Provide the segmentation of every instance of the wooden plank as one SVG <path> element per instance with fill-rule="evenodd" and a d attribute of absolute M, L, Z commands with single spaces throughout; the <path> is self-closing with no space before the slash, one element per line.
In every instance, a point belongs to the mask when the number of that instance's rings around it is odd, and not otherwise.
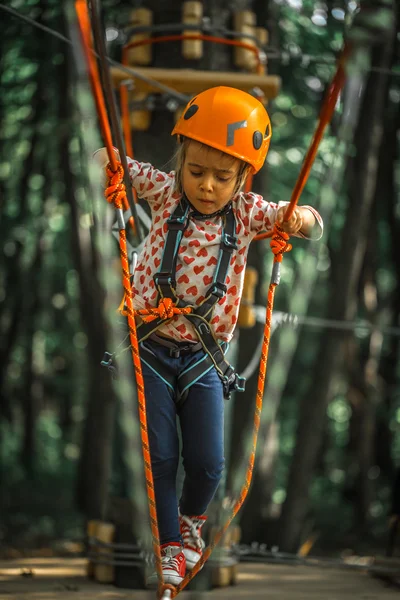
<path fill-rule="evenodd" d="M 267 99 L 275 98 L 279 93 L 281 85 L 281 78 L 274 75 L 258 75 L 253 73 L 233 72 L 206 71 L 187 69 L 167 69 L 147 67 L 135 67 L 135 71 L 139 74 L 155 80 L 176 90 L 177 92 L 189 94 L 196 94 L 206 89 L 216 86 L 228 86 L 237 88 L 249 92 L 253 88 L 257 87 L 261 89 Z M 133 79 L 135 83 L 135 91 L 142 92 L 159 91 L 150 82 L 146 82 L 127 73 L 118 67 L 111 67 L 111 76 L 115 87 L 118 87 L 122 81 L 129 79 Z"/>

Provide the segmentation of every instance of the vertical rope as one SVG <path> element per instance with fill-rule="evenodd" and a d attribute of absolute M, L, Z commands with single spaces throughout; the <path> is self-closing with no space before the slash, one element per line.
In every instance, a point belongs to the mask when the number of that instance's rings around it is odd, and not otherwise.
<path fill-rule="evenodd" d="M 130 340 L 138 394 L 138 406 L 143 456 L 153 544 L 157 574 L 161 585 L 163 584 L 160 545 L 153 478 L 151 464 L 147 425 L 147 420 L 143 378 L 140 359 L 133 305 L 133 296 L 131 288 L 125 226 L 122 213 L 123 201 L 126 196 L 126 190 L 123 182 L 124 172 L 122 165 L 116 161 L 111 138 L 111 132 L 100 82 L 97 66 L 90 51 L 90 24 L 86 0 L 76 0 L 75 4 L 84 47 L 89 69 L 89 73 L 97 108 L 110 162 L 107 168 L 107 175 L 109 179 L 109 184 L 106 190 L 107 201 L 115 205 L 120 224 L 119 235 L 123 283 Z"/>

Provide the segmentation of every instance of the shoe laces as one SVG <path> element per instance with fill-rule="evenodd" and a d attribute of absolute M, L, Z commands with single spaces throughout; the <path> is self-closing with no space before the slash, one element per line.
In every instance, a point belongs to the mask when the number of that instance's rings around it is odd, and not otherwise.
<path fill-rule="evenodd" d="M 182 536 L 184 543 L 188 544 L 193 545 L 201 551 L 203 547 L 203 542 L 200 535 L 200 527 L 189 517 L 185 515 L 181 515 L 181 519 L 183 523 L 182 530 Z"/>
<path fill-rule="evenodd" d="M 174 549 L 172 547 L 168 547 L 164 549 L 163 548 L 161 560 L 162 565 L 171 568 L 176 569 L 174 570 L 179 571 L 180 566 L 180 562 L 177 558 L 178 554 L 183 550 L 179 549 L 173 555 Z"/>

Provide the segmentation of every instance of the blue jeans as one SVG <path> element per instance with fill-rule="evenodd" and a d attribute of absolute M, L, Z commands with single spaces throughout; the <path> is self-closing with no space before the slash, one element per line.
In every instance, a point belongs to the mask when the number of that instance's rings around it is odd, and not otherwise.
<path fill-rule="evenodd" d="M 204 514 L 218 487 L 224 469 L 224 400 L 222 383 L 214 367 L 190 387 L 187 397 L 178 413 L 182 437 L 182 454 L 185 477 L 179 505 L 180 513 L 192 516 Z M 176 482 L 179 459 L 179 444 L 176 406 L 172 391 L 162 379 L 142 361 L 142 368 L 145 390 L 148 429 L 157 511 L 158 524 L 161 545 L 170 542 L 181 542 L 178 513 Z M 176 358 L 170 356 L 169 349 L 154 342 L 146 340 L 146 344 L 169 371 L 176 376 L 184 369 L 199 360 L 204 354 L 203 350 Z"/>

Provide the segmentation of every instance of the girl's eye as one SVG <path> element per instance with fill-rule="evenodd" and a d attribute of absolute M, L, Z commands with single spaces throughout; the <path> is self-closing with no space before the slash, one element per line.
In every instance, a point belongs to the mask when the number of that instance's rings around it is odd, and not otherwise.
<path fill-rule="evenodd" d="M 230 179 L 229 178 L 225 178 L 217 176 L 217 179 L 222 182 L 226 182 Z"/>
<path fill-rule="evenodd" d="M 191 175 L 194 177 L 199 177 L 203 174 L 200 172 L 192 172 L 191 170 Z"/>

